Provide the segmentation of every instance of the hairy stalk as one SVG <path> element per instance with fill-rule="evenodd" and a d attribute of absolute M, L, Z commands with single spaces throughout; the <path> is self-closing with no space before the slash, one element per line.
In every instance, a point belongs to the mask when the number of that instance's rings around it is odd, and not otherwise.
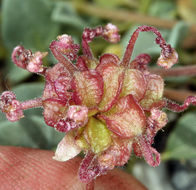
<path fill-rule="evenodd" d="M 59 62 L 64 64 L 64 65 L 69 71 L 69 72 L 73 74 L 75 70 L 76 71 L 77 71 L 77 67 L 70 62 L 72 61 L 70 61 L 66 58 L 65 57 L 62 53 L 60 49 L 59 44 L 57 41 L 53 41 L 50 45 L 50 48 L 54 56 Z"/>
<path fill-rule="evenodd" d="M 93 41 L 94 38 L 102 36 L 104 39 L 112 43 L 115 43 L 119 41 L 120 40 L 120 36 L 119 36 L 117 27 L 110 23 L 105 26 L 106 27 L 99 26 L 95 28 L 91 29 L 92 28 L 86 28 L 83 33 L 82 36 L 82 45 L 83 55 L 90 59 L 93 59 L 93 55 L 89 45 L 89 43 Z"/>
<path fill-rule="evenodd" d="M 146 26 L 145 25 L 137 28 L 136 30 L 132 35 L 125 52 L 124 56 L 122 60 L 121 65 L 126 67 L 128 66 L 131 59 L 132 54 L 133 50 L 134 47 L 137 39 L 140 32 L 147 32 L 151 31 L 152 32 L 157 36 L 156 41 L 156 42 L 162 49 L 162 53 L 164 57 L 169 57 L 173 50 L 172 50 L 171 46 L 166 44 L 166 42 L 163 38 L 159 31 L 155 28 L 154 27 Z"/>
<path fill-rule="evenodd" d="M 87 28 L 84 30 L 82 37 L 82 46 L 83 54 L 88 57 L 88 58 L 93 59 L 93 55 L 91 50 L 89 46 L 89 43 L 96 37 L 98 37 L 102 35 L 103 31 L 103 27 L 99 26 L 101 27 L 97 27 L 93 29 Z"/>
<path fill-rule="evenodd" d="M 23 102 L 21 102 L 21 107 L 23 110 L 37 107 L 41 107 L 42 105 L 42 98 L 35 98 L 37 99 L 30 100 Z"/>
<path fill-rule="evenodd" d="M 166 108 L 174 112 L 181 112 L 188 108 L 188 106 L 192 104 L 192 105 L 196 105 L 196 96 L 191 96 L 187 97 L 182 105 L 180 105 L 170 100 L 165 99 L 166 103 Z"/>

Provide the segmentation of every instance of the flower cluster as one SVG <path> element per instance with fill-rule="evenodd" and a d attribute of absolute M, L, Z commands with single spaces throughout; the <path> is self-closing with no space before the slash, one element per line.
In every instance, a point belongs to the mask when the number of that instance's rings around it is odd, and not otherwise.
<path fill-rule="evenodd" d="M 131 61 L 131 56 L 135 43 L 140 32 L 154 32 L 157 37 L 155 41 L 162 49 L 157 64 L 166 69 L 177 63 L 178 56 L 175 50 L 168 44 L 164 40 L 159 32 L 154 27 L 144 26 L 138 27 L 131 37 L 122 60 L 115 55 L 111 54 L 103 54 L 98 60 L 94 57 L 88 44 L 96 37 L 102 36 L 106 40 L 113 43 L 118 42 L 120 38 L 117 27 L 111 24 L 109 24 L 104 27 L 97 27 L 93 29 L 88 28 L 84 30 L 82 37 L 82 47 L 83 55 L 78 56 L 79 45 L 75 44 L 70 36 L 66 35 L 57 36 L 57 39 L 50 44 L 50 51 L 59 62 L 50 68 L 44 67 L 42 59 L 48 54 L 39 52 L 33 53 L 21 46 L 17 46 L 12 53 L 13 62 L 18 66 L 29 71 L 43 75 L 46 82 L 42 97 L 24 102 L 17 101 L 13 92 L 7 91 L 3 93 L 0 98 L 0 108 L 6 115 L 8 120 L 12 121 L 16 121 L 24 117 L 22 110 L 34 107 L 43 107 L 43 113 L 46 124 L 61 132 L 67 133 L 58 146 L 54 158 L 55 160 L 64 161 L 71 159 L 82 151 L 86 153 L 79 170 L 79 177 L 81 181 L 87 183 L 117 166 L 121 166 L 125 164 L 130 157 L 132 150 L 139 157 L 143 157 L 150 166 L 158 166 L 160 162 L 160 154 L 151 146 L 154 138 L 158 130 L 162 129 L 168 121 L 166 113 L 162 111 L 162 108 L 167 108 L 174 111 L 182 111 L 187 108 L 190 104 L 196 105 L 196 97 L 188 97 L 183 105 L 179 105 L 163 98 L 164 82 L 162 78 L 158 75 L 150 73 L 147 66 L 151 60 L 149 55 L 145 54 L 141 54 Z"/>

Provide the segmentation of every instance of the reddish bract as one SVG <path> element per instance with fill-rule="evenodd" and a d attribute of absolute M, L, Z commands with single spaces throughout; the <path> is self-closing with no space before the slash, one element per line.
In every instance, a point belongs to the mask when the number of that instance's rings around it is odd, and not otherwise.
<path fill-rule="evenodd" d="M 102 173 L 102 171 L 101 171 L 98 163 L 97 156 L 91 152 L 90 151 L 88 152 L 87 153 L 80 166 L 79 173 L 79 177 L 81 181 L 87 183 L 94 179 Z"/>
<path fill-rule="evenodd" d="M 128 140 L 123 140 L 119 138 L 114 138 L 113 145 L 109 148 L 100 156 L 99 156 L 98 160 L 99 164 L 103 171 L 104 170 L 112 169 L 116 166 L 121 166 L 125 164 L 126 164 L 130 157 L 132 149 L 132 141 Z"/>
<path fill-rule="evenodd" d="M 146 86 L 146 81 L 145 77 L 141 71 L 134 69 L 128 69 L 125 71 L 125 75 L 124 78 L 122 91 L 120 96 L 123 97 L 127 95 L 132 94 L 137 101 L 141 100 L 144 96 L 146 92 L 147 84 Z"/>
<path fill-rule="evenodd" d="M 121 91 L 123 82 L 124 74 L 124 69 L 119 67 L 118 65 L 112 62 L 108 62 L 104 61 L 105 62 L 101 62 L 97 67 L 96 70 L 103 78 L 104 87 L 102 100 L 101 101 L 98 107 L 101 112 L 105 112 L 109 110 L 117 101 Z"/>
<path fill-rule="evenodd" d="M 88 70 L 90 71 L 76 72 L 75 71 L 74 77 L 72 81 L 73 96 L 73 100 L 74 100 L 76 104 L 81 105 L 85 105 L 88 107 L 94 107 L 101 101 L 103 93 L 103 80 L 101 75 L 95 70 Z"/>
<path fill-rule="evenodd" d="M 99 115 L 98 117 L 106 122 L 107 127 L 113 132 L 117 135 L 123 138 L 134 138 L 134 137 L 142 134 L 145 129 L 146 125 L 146 118 L 144 113 L 142 109 L 139 105 L 134 99 L 132 95 L 127 95 L 127 96 L 120 99 L 112 110 L 107 113 Z"/>
<path fill-rule="evenodd" d="M 67 108 L 65 103 L 57 99 L 54 99 L 50 98 L 43 101 L 44 112 L 43 113 L 46 124 L 53 127 L 56 125 L 59 120 L 60 119 L 64 117 L 65 113 L 65 112 Z"/>

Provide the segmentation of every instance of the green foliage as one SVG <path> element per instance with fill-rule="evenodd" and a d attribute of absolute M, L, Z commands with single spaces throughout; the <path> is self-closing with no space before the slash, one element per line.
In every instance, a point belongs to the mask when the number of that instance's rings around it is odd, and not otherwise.
<path fill-rule="evenodd" d="M 41 0 L 4 0 L 2 6 L 2 33 L 5 44 L 8 48 L 13 49 L 16 45 L 21 44 L 25 46 L 26 48 L 30 49 L 35 50 L 39 49 L 41 51 L 45 51 L 48 46 L 53 39 L 55 39 L 59 31 L 58 25 L 51 20 L 51 14 L 52 8 L 49 1 Z"/>
<path fill-rule="evenodd" d="M 12 123 L 6 120 L 1 122 L 0 125 L 0 144 L 3 145 L 22 146 L 27 147 L 38 148 L 47 149 L 51 149 L 55 147 L 65 134 L 61 133 L 58 132 L 54 130 L 56 129 L 50 127 L 46 125 L 43 119 L 43 117 L 37 116 L 29 116 L 25 118 L 24 118 L 17 122 Z"/>
<path fill-rule="evenodd" d="M 166 149 L 162 156 L 164 160 L 165 159 L 187 159 L 196 158 L 196 118 L 195 116 L 196 112 L 191 112 L 193 113 L 188 113 L 183 115 L 178 122 L 175 127 L 175 128 L 170 135 L 168 140 Z"/>
<path fill-rule="evenodd" d="M 175 4 L 174 1 L 170 1 L 166 0 L 165 1 L 159 0 L 151 4 L 149 11 L 149 14 L 152 16 L 156 16 L 162 18 L 169 19 L 173 19 L 176 14 Z"/>
<path fill-rule="evenodd" d="M 80 30 L 82 33 L 82 29 L 87 26 L 87 23 L 81 18 L 77 15 L 76 11 L 71 3 L 67 2 L 56 2 L 55 5 L 54 9 L 52 13 L 52 17 L 51 17 L 53 21 L 65 24 L 69 26 L 73 26 Z"/>
<path fill-rule="evenodd" d="M 155 43 L 155 39 L 156 37 L 153 33 L 145 32 L 141 32 L 134 48 L 133 55 L 132 59 L 133 59 L 138 55 L 142 53 L 147 53 L 153 56 L 155 55 L 159 55 L 161 50 L 159 46 Z M 188 25 L 184 22 L 180 22 L 176 24 L 171 31 L 165 30 L 159 30 L 168 43 L 172 45 L 173 48 L 177 48 L 178 46 L 183 40 L 188 30 Z M 138 26 L 136 27 L 132 27 L 125 35 L 122 40 L 122 45 L 124 48 L 125 49 L 132 34 Z"/>

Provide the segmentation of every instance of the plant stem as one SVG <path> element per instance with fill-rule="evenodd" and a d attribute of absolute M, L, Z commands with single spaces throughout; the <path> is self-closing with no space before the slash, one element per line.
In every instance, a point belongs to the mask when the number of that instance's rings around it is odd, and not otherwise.
<path fill-rule="evenodd" d="M 91 15 L 102 18 L 112 20 L 129 22 L 140 23 L 148 25 L 152 25 L 158 27 L 170 29 L 179 21 L 173 20 L 169 20 L 152 17 L 135 13 L 125 10 L 119 10 L 111 9 L 100 7 L 99 6 L 88 3 L 75 3 L 75 6 L 78 11 L 83 13 L 86 14 Z M 192 25 L 189 30 L 191 31 L 189 32 L 195 33 L 196 31 L 196 25 Z"/>
<path fill-rule="evenodd" d="M 196 105 L 196 96 L 191 96 L 187 97 L 184 101 L 183 104 L 179 105 L 181 104 L 176 103 L 171 100 L 167 99 L 166 102 L 166 106 L 164 107 L 171 111 L 176 112 L 182 112 L 188 108 L 190 104 L 191 105 Z"/>
<path fill-rule="evenodd" d="M 36 99 L 30 100 L 23 102 L 21 102 L 21 106 L 23 110 L 32 108 L 37 107 L 41 107 L 42 105 L 42 98 L 38 98 Z"/>
<path fill-rule="evenodd" d="M 196 65 L 192 65 L 194 66 L 186 66 L 173 68 L 168 70 L 156 68 L 152 69 L 150 69 L 151 72 L 159 75 L 163 77 L 169 77 L 184 76 L 195 76 L 196 74 Z"/>
<path fill-rule="evenodd" d="M 196 92 L 192 92 L 187 90 L 177 90 L 166 88 L 164 91 L 164 96 L 169 99 L 171 99 L 178 102 L 182 102 L 189 96 L 196 96 Z"/>

